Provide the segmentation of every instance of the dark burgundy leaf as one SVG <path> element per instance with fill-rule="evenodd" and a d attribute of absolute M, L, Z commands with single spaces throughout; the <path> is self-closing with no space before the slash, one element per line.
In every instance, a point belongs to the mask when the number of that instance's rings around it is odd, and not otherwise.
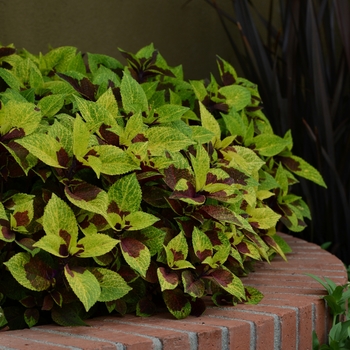
<path fill-rule="evenodd" d="M 205 302 L 201 299 L 199 298 L 194 299 L 196 300 L 192 300 L 190 301 L 191 305 L 191 315 L 197 317 L 199 317 L 205 312 L 206 308 Z"/>
<path fill-rule="evenodd" d="M 136 306 L 136 312 L 137 316 L 146 317 L 148 317 L 155 314 L 156 310 L 156 306 L 155 305 L 149 298 L 145 297 L 140 300 L 139 301 Z"/>
<path fill-rule="evenodd" d="M 16 221 L 17 226 L 27 226 L 30 222 L 29 215 L 28 217 L 28 212 L 27 210 L 23 212 L 16 212 L 13 216 Z"/>
<path fill-rule="evenodd" d="M 233 280 L 233 276 L 229 271 L 219 268 L 210 273 L 207 277 L 214 280 L 215 282 L 221 286 L 226 287 L 231 284 Z"/>
<path fill-rule="evenodd" d="M 159 271 L 167 282 L 173 285 L 175 285 L 178 283 L 179 279 L 179 278 L 178 274 L 174 271 L 168 268 L 163 267 L 159 267 Z"/>
<path fill-rule="evenodd" d="M 76 180 L 71 182 L 70 182 L 69 186 L 65 186 L 65 190 L 68 194 L 70 196 L 76 200 L 89 201 L 94 200 L 102 190 L 98 187 L 83 181 Z"/>

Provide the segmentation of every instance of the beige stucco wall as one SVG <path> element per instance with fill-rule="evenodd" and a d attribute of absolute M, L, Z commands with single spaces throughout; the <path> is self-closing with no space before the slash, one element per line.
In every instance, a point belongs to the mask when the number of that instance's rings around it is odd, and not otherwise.
<path fill-rule="evenodd" d="M 215 58 L 216 53 L 237 65 L 232 49 L 215 12 L 204 0 L 66 0 L 0 0 L 0 43 L 4 45 L 14 43 L 17 48 L 25 48 L 34 53 L 47 52 L 48 46 L 74 45 L 81 51 L 107 54 L 117 58 L 124 62 L 116 48 L 120 47 L 130 52 L 135 52 L 152 41 L 171 65 L 183 64 L 185 75 L 188 79 L 198 79 L 208 77 L 210 72 L 217 72 Z M 219 0 L 219 4 L 232 11 L 230 0 Z M 236 41 L 242 40 L 238 36 Z"/>

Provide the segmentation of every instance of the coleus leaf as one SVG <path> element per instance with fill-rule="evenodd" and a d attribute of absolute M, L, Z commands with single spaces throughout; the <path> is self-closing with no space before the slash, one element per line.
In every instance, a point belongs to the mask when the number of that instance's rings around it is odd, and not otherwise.
<path fill-rule="evenodd" d="M 74 180 L 69 183 L 69 185 L 65 186 L 65 193 L 68 200 L 75 205 L 80 208 L 101 215 L 109 222 L 109 219 L 107 215 L 108 195 L 105 191 L 98 187 L 81 180 Z"/>
<path fill-rule="evenodd" d="M 190 155 L 192 167 L 195 175 L 196 192 L 202 190 L 206 183 L 207 177 L 210 167 L 210 159 L 208 154 L 206 150 L 200 145 L 196 148 L 196 154 L 195 158 L 191 153 Z"/>
<path fill-rule="evenodd" d="M 15 90 L 19 91 L 23 85 L 19 79 L 9 70 L 4 68 L 0 68 L 0 76 L 10 88 Z"/>
<path fill-rule="evenodd" d="M 287 259 L 282 248 L 279 245 L 277 241 L 279 240 L 274 238 L 279 236 L 276 235 L 272 236 L 267 235 L 263 235 L 262 238 L 266 244 L 270 247 L 276 252 L 286 261 L 287 261 Z M 284 246 L 283 244 L 282 247 Z"/>
<path fill-rule="evenodd" d="M 63 146 L 55 139 L 47 134 L 35 133 L 17 140 L 15 141 L 25 148 L 36 157 L 40 159 L 44 163 L 50 166 L 58 168 L 64 168 L 60 164 L 58 155 Z"/>
<path fill-rule="evenodd" d="M 182 276 L 182 281 L 184 288 L 184 292 L 190 295 L 195 298 L 202 298 L 205 292 L 205 284 L 203 280 L 194 275 L 194 273 L 188 270 L 184 270 L 186 271 L 182 271 L 181 278 Z"/>
<path fill-rule="evenodd" d="M 105 234 L 99 233 L 92 233 L 80 239 L 77 243 L 75 250 L 78 256 L 83 258 L 90 257 L 96 257 L 101 256 L 111 251 L 120 241 L 113 238 Z"/>
<path fill-rule="evenodd" d="M 71 270 L 67 264 L 64 268 L 64 275 L 73 291 L 78 298 L 82 303 L 87 312 L 98 300 L 101 294 L 101 290 L 100 285 L 98 281 L 94 275 L 87 269 L 79 270 Z"/>
<path fill-rule="evenodd" d="M 73 154 L 77 157 L 83 157 L 87 152 L 91 134 L 86 124 L 78 114 L 77 114 L 74 121 L 73 134 Z"/>
<path fill-rule="evenodd" d="M 283 151 L 284 149 L 289 147 L 290 145 L 290 140 L 283 138 L 273 134 L 260 134 L 253 138 L 252 142 L 255 144 L 255 148 L 259 153 L 261 155 L 271 157 L 276 155 Z"/>
<path fill-rule="evenodd" d="M 214 282 L 229 293 L 234 296 L 240 300 L 245 300 L 245 292 L 243 284 L 241 280 L 230 271 L 222 266 L 222 267 L 216 269 L 204 278 L 208 278 Z"/>
<path fill-rule="evenodd" d="M 168 104 L 164 104 L 164 105 L 157 108 L 153 111 L 157 114 L 157 121 L 160 123 L 167 123 L 175 121 L 180 120 L 184 113 L 189 110 L 189 109 L 190 108 L 177 105 Z"/>
<path fill-rule="evenodd" d="M 148 101 L 145 93 L 140 84 L 128 73 L 124 72 L 124 74 L 120 86 L 120 91 L 124 110 L 127 114 L 131 112 L 133 114 L 144 111 L 148 111 Z"/>
<path fill-rule="evenodd" d="M 108 197 L 110 202 L 114 201 L 117 205 L 119 210 L 121 211 L 130 213 L 138 211 L 140 207 L 142 198 L 141 188 L 135 173 L 124 176 L 118 180 L 112 185 L 108 191 Z"/>
<path fill-rule="evenodd" d="M 8 261 L 4 263 L 10 272 L 17 282 L 26 288 L 35 291 L 41 291 L 46 290 L 51 287 L 52 277 L 50 276 L 52 273 L 52 269 L 43 261 L 36 257 L 31 257 L 30 253 L 24 252 L 20 252 L 13 256 Z"/>
<path fill-rule="evenodd" d="M 79 310 L 75 303 L 74 304 L 70 303 L 70 304 L 59 306 L 61 307 L 55 306 L 51 311 L 51 316 L 53 321 L 59 325 L 64 326 L 87 326 L 87 325 L 83 320 L 79 314 Z"/>
<path fill-rule="evenodd" d="M 31 222 L 34 216 L 34 206 L 33 199 L 30 199 L 27 201 L 20 202 L 15 205 L 14 212 L 10 214 L 10 220 L 11 228 L 12 230 L 26 234 L 27 232 L 27 227 Z M 14 197 L 11 198 L 14 199 Z"/>
<path fill-rule="evenodd" d="M 121 252 L 125 260 L 129 265 L 132 268 L 136 271 L 142 276 L 145 277 L 151 261 L 151 256 L 148 248 L 144 244 L 140 242 L 135 239 L 126 237 L 122 239 L 120 243 Z"/>
<path fill-rule="evenodd" d="M 103 302 L 107 302 L 119 299 L 128 293 L 132 289 L 122 277 L 116 272 L 106 268 L 95 268 L 90 271 L 96 278 L 100 285 L 101 289 L 101 293 L 97 301 Z"/>
<path fill-rule="evenodd" d="M 157 275 L 160 286 L 162 291 L 175 289 L 178 286 L 179 282 L 179 277 L 177 273 L 167 268 L 163 267 L 158 267 L 157 271 Z"/>
<path fill-rule="evenodd" d="M 272 227 L 275 227 L 277 223 L 281 216 L 268 207 L 260 208 L 255 208 L 248 207 L 247 212 L 250 216 L 248 219 L 249 223 L 254 227 L 262 229 L 268 229 Z"/>
<path fill-rule="evenodd" d="M 51 117 L 53 116 L 59 112 L 63 106 L 65 101 L 65 94 L 55 94 L 53 95 L 49 95 L 44 97 L 39 101 L 37 106 L 41 111 L 42 116 Z"/>
<path fill-rule="evenodd" d="M 223 85 L 231 85 L 235 83 L 237 79 L 237 74 L 234 68 L 226 61 L 217 55 L 217 64 L 219 69 L 220 75 Z"/>
<path fill-rule="evenodd" d="M 181 150 L 186 148 L 195 143 L 191 139 L 180 132 L 174 133 L 174 128 L 170 127 L 162 126 L 150 128 L 145 132 L 146 139 L 147 137 L 149 144 L 149 150 L 153 156 L 162 155 L 166 151 L 173 152 L 177 152 Z"/>
<path fill-rule="evenodd" d="M 136 307 L 136 315 L 142 317 L 148 317 L 155 314 L 156 310 L 156 305 L 147 297 L 145 297 L 143 298 L 137 302 Z"/>
<path fill-rule="evenodd" d="M 0 110 L 0 132 L 2 135 L 6 134 L 12 130 L 17 129 L 23 132 L 22 136 L 31 134 L 37 129 L 42 118 L 42 115 L 40 111 L 34 104 L 27 102 L 20 102 L 11 100 L 4 104 Z"/>
<path fill-rule="evenodd" d="M 25 310 L 24 315 L 24 319 L 29 328 L 33 327 L 34 326 L 38 323 L 40 316 L 39 310 L 36 308 L 29 308 Z"/>
<path fill-rule="evenodd" d="M 108 175 L 120 175 L 134 170 L 138 170 L 139 168 L 138 164 L 135 163 L 128 153 L 117 147 L 112 145 L 99 145 L 89 148 L 89 153 L 83 158 L 87 158 L 87 162 L 82 159 L 82 162 L 90 166 L 96 173 L 99 178 L 101 172 L 102 173 Z"/>
<path fill-rule="evenodd" d="M 185 318 L 190 314 L 191 310 L 191 305 L 189 301 L 189 300 L 180 289 L 176 289 L 172 290 L 167 290 L 163 291 L 163 299 L 170 313 L 177 319 L 181 319 Z"/>
<path fill-rule="evenodd" d="M 208 264 L 210 267 L 215 268 L 219 267 L 225 263 L 231 251 L 231 247 L 228 243 L 227 245 L 223 245 L 219 247 L 213 256 L 209 256 L 205 258 L 202 262 L 202 264 Z"/>
<path fill-rule="evenodd" d="M 33 246 L 48 250 L 53 243 L 49 251 L 59 256 L 66 256 L 66 254 L 70 253 L 74 254 L 77 246 L 78 228 L 74 213 L 68 204 L 54 194 L 52 196 L 45 208 L 42 223 L 46 236 L 44 236 Z M 60 247 L 57 247 L 58 243 Z"/>
<path fill-rule="evenodd" d="M 5 209 L 2 203 L 0 201 L 0 240 L 7 242 L 11 242 L 15 240 L 16 236 L 14 232 L 11 232 L 10 225 Z"/>
<path fill-rule="evenodd" d="M 251 101 L 251 95 L 250 91 L 246 88 L 242 86 L 238 85 L 230 85 L 222 87 L 218 91 L 220 95 L 223 95 L 225 99 L 225 103 L 229 105 L 230 108 L 234 108 L 234 110 L 238 112 L 239 111 L 246 107 Z"/>
<path fill-rule="evenodd" d="M 247 130 L 247 126 L 243 119 L 241 115 L 233 109 L 231 109 L 227 114 L 221 113 L 222 117 L 225 123 L 226 128 L 232 136 L 241 136 L 244 140 Z"/>
<path fill-rule="evenodd" d="M 192 241 L 193 249 L 195 254 L 198 258 L 201 261 L 205 260 L 207 257 L 211 257 L 213 252 L 213 248 L 212 244 L 210 240 L 206 234 L 196 227 L 194 227 L 192 235 Z"/>
<path fill-rule="evenodd" d="M 148 227 L 152 226 L 155 222 L 159 221 L 160 219 L 153 215 L 142 211 L 138 211 L 129 214 L 125 216 L 125 225 L 124 229 L 131 230 L 141 230 Z"/>
<path fill-rule="evenodd" d="M 246 295 L 246 299 L 245 304 L 249 304 L 254 305 L 258 304 L 264 297 L 264 295 L 259 291 L 255 288 L 248 286 L 246 286 L 245 289 Z"/>
<path fill-rule="evenodd" d="M 308 163 L 301 158 L 293 155 L 286 157 L 280 157 L 283 164 L 290 170 L 294 173 L 300 176 L 312 181 L 317 184 L 326 188 L 327 187 L 322 177 L 317 169 L 316 169 Z"/>
<path fill-rule="evenodd" d="M 200 111 L 201 123 L 203 127 L 210 131 L 214 133 L 213 144 L 220 141 L 221 139 L 221 129 L 219 124 L 212 114 L 205 107 L 202 102 L 199 102 Z"/>

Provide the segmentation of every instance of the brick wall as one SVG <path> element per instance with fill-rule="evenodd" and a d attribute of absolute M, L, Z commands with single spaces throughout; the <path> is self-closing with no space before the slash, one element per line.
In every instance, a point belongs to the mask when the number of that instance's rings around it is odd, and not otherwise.
<path fill-rule="evenodd" d="M 62 327 L 54 325 L 35 327 L 30 329 L 0 333 L 0 349 L 56 350 L 60 349 L 129 350 L 210 350 L 223 349 L 246 350 L 286 350 L 290 349 L 305 350 L 312 349 L 312 331 L 316 330 L 320 340 L 325 341 L 331 321 L 321 297 L 325 294 L 323 287 L 304 273 L 309 273 L 333 279 L 337 284 L 345 284 L 347 280 L 346 270 L 339 259 L 315 245 L 287 235 L 282 235 L 293 249 L 293 253 L 289 254 L 287 263 L 278 257 L 270 263 L 259 263 L 254 272 L 244 279 L 244 283 L 258 288 L 265 296 L 259 305 L 240 305 L 233 307 L 216 307 L 209 303 L 206 312 L 199 318 L 191 316 L 184 320 L 175 320 L 167 313 L 148 318 L 141 318 L 129 315 L 122 318 L 115 316 L 91 319 L 87 321 L 90 327 Z"/>

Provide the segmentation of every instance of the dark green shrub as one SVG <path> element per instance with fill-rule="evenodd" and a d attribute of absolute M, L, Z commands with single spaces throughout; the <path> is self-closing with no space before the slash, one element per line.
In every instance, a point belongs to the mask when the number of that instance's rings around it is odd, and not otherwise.
<path fill-rule="evenodd" d="M 115 311 L 122 315 L 130 311 L 145 316 L 164 306 L 177 318 L 201 314 L 205 308 L 203 297 L 210 295 L 215 303 L 258 302 L 262 296 L 254 289 L 243 285 L 239 277 L 249 272 L 252 262 L 263 259 L 269 261 L 276 252 L 283 257 L 288 247 L 276 233 L 276 224 L 281 221 L 294 231 L 302 230 L 310 214 L 307 206 L 301 198 L 290 193 L 290 186 L 297 182 L 294 173 L 325 186 L 317 170 L 291 152 L 293 144 L 290 131 L 283 138 L 274 135 L 269 122 L 261 111 L 261 101 L 255 85 L 237 76 L 233 68 L 218 57 L 218 65 L 222 81 L 184 81 L 181 67 L 171 68 L 151 44 L 134 55 L 121 51 L 128 61 L 125 67 L 113 58 L 96 54 L 81 55 L 74 47 L 59 47 L 44 55 L 35 56 L 24 50 L 18 53 L 11 47 L 0 47 L 0 137 L 1 145 L 0 266 L 1 326 L 12 329 L 53 321 L 62 325 L 84 325 L 83 319 L 92 315 Z"/>

